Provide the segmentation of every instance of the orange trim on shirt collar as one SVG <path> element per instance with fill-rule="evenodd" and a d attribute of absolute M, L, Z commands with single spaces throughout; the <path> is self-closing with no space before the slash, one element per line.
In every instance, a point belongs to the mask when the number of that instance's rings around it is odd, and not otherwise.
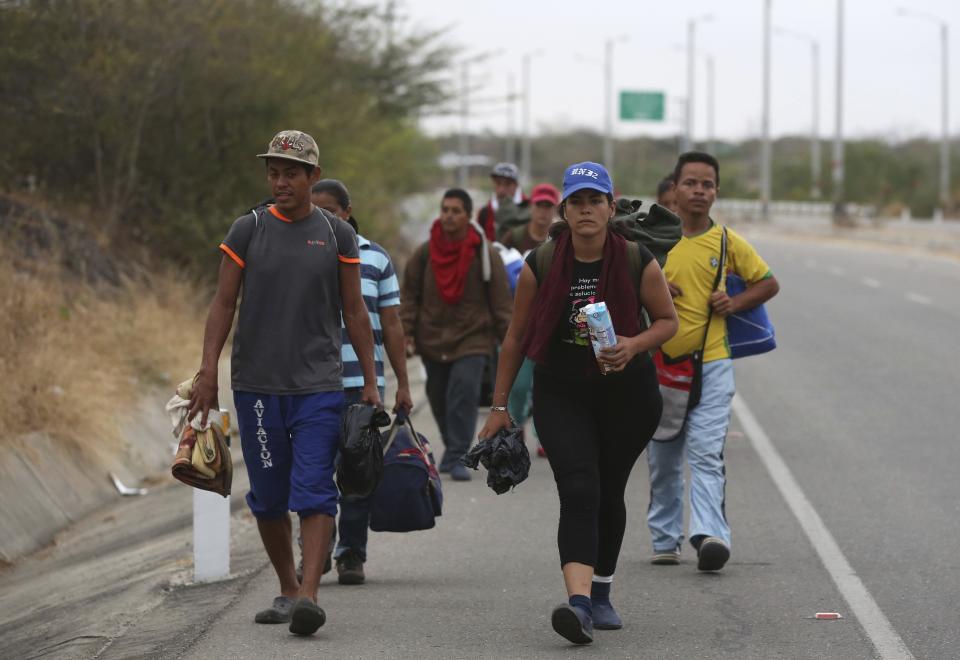
<path fill-rule="evenodd" d="M 272 205 L 267 208 L 275 217 L 285 222 L 290 223 L 294 222 L 292 219 L 288 218 L 278 211 L 275 206 Z"/>
<path fill-rule="evenodd" d="M 222 242 L 219 246 L 220 249 L 235 262 L 238 264 L 241 269 L 245 268 L 245 261 L 238 256 L 230 247 L 223 243 Z"/>

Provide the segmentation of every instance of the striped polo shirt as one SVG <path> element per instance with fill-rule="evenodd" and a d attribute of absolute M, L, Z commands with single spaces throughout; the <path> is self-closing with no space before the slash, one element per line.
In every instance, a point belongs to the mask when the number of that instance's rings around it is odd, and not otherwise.
<path fill-rule="evenodd" d="M 398 281 L 394 267 L 388 254 L 381 246 L 357 234 L 361 267 L 361 288 L 364 301 L 370 317 L 374 340 L 374 356 L 378 387 L 385 387 L 384 368 L 384 351 L 383 334 L 379 311 L 382 308 L 400 305 L 400 294 Z M 343 389 L 363 387 L 363 377 L 360 364 L 345 327 L 341 321 L 342 335 Z"/>

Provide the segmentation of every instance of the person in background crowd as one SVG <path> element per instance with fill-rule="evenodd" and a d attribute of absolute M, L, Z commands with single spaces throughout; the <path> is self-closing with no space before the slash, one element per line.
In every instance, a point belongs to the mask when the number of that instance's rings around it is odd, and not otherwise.
<path fill-rule="evenodd" d="M 497 213 L 501 203 L 510 200 L 518 207 L 526 206 L 527 202 L 519 186 L 519 168 L 514 163 L 501 162 L 494 166 L 490 174 L 494 190 L 490 200 L 478 213 L 478 223 L 485 232 L 487 240 L 492 241 L 497 240 L 500 227 L 497 218 Z"/>
<path fill-rule="evenodd" d="M 551 613 L 552 628 L 572 643 L 591 643 L 594 629 L 617 629 L 624 625 L 610 601 L 610 591 L 626 525 L 625 489 L 632 467 L 659 424 L 662 402 L 653 363 L 648 352 L 673 336 L 678 324 L 666 282 L 654 256 L 643 246 L 631 244 L 610 228 L 615 210 L 612 181 L 602 165 L 585 161 L 566 169 L 560 215 L 563 221 L 553 227 L 554 240 L 531 251 L 518 283 L 513 318 L 502 349 L 491 412 L 478 437 L 487 439 L 512 424 L 505 404 L 524 355 L 534 361 L 533 416 L 556 481 L 560 502 L 558 541 L 561 568 L 569 600 Z M 609 307 L 618 343 L 595 355 L 582 307 L 601 300 Z M 552 248 L 552 261 L 539 273 L 538 251 Z M 639 250 L 640 273 L 636 276 L 631 267 L 630 249 Z M 652 323 L 643 330 L 642 309 L 646 311 Z"/>
<path fill-rule="evenodd" d="M 765 262 L 751 245 L 737 233 L 727 228 L 727 271 L 738 273 L 748 284 L 747 290 L 731 299 L 722 288 L 712 291 L 721 256 L 722 227 L 711 219 L 710 211 L 719 191 L 719 162 L 711 154 L 687 151 L 678 158 L 674 173 L 676 202 L 682 222 L 683 237 L 668 254 L 664 269 L 680 320 L 679 332 L 661 348 L 666 356 L 681 356 L 703 348 L 702 385 L 700 402 L 688 412 L 682 436 L 670 442 L 651 442 L 647 456 L 650 472 L 651 498 L 647 519 L 653 542 L 653 565 L 678 565 L 683 537 L 684 458 L 688 462 L 691 475 L 690 500 L 690 542 L 698 554 L 698 570 L 706 571 L 721 570 L 730 557 L 731 536 L 725 513 L 726 474 L 723 453 L 735 388 L 733 367 L 726 335 L 726 316 L 762 304 L 778 293 L 779 285 Z M 709 322 L 705 343 L 703 334 Z"/>
<path fill-rule="evenodd" d="M 674 187 L 674 174 L 670 173 L 661 180 L 657 187 L 657 204 L 665 208 L 673 213 L 677 213 L 676 197 Z"/>
<path fill-rule="evenodd" d="M 413 407 L 408 380 L 403 329 L 399 316 L 400 294 L 398 280 L 389 254 L 379 245 L 360 234 L 357 222 L 353 216 L 350 195 L 344 183 L 334 179 L 323 179 L 312 186 L 312 203 L 352 226 L 357 233 L 360 261 L 361 290 L 373 330 L 374 358 L 378 389 L 382 400 L 385 394 L 384 353 L 385 351 L 397 380 L 397 387 L 394 410 L 410 412 Z M 369 497 L 346 496 L 341 498 L 338 527 L 339 537 L 334 554 L 339 583 L 346 585 L 363 584 L 365 580 L 364 565 L 367 559 L 367 545 L 370 514 Z M 343 386 L 346 406 L 360 402 L 363 391 L 362 369 L 345 326 L 342 326 Z"/>
<path fill-rule="evenodd" d="M 250 482 L 247 502 L 256 519 L 260 536 L 280 583 L 280 596 L 254 618 L 257 623 L 287 623 L 292 634 L 311 635 L 325 622 L 325 613 L 316 602 L 323 560 L 335 522 L 338 492 L 333 476 L 344 397 L 341 361 L 341 316 L 359 360 L 363 380 L 361 401 L 379 407 L 370 320 L 361 294 L 359 253 L 354 229 L 311 204 L 311 187 L 320 179 L 317 142 L 304 132 L 287 130 L 276 134 L 263 155 L 274 202 L 261 213 L 257 209 L 235 220 L 220 247 L 223 252 L 217 288 L 206 323 L 201 366 L 191 400 L 190 417 L 200 414 L 204 424 L 210 409 L 218 409 L 218 361 L 233 322 L 241 285 L 243 292 L 233 343 L 231 374 L 242 448 Z M 303 578 L 297 579 L 292 544 L 292 526 L 288 511 L 298 512 L 304 549 Z"/>
<path fill-rule="evenodd" d="M 508 247 L 513 247 L 525 255 L 548 239 L 550 227 L 557 218 L 560 193 L 554 186 L 548 183 L 535 185 L 531 192 L 531 217 L 529 223 L 514 228 L 501 236 L 501 242 Z M 510 394 L 508 406 L 510 415 L 522 430 L 532 411 L 533 362 L 525 358 L 516 377 Z M 545 450 L 537 440 L 537 456 L 545 457 Z"/>
<path fill-rule="evenodd" d="M 508 327 L 511 313 L 511 299 L 505 270 L 498 252 L 487 240 L 482 229 L 471 221 L 472 201 L 467 191 L 454 188 L 445 192 L 441 202 L 441 215 L 432 225 L 429 240 L 418 247 L 407 261 L 402 280 L 400 313 L 410 356 L 419 352 L 427 374 L 426 391 L 445 449 L 439 468 L 441 472 L 449 472 L 453 480 L 468 481 L 471 473 L 459 461 L 469 448 L 476 428 L 480 390 L 486 364 Z"/>

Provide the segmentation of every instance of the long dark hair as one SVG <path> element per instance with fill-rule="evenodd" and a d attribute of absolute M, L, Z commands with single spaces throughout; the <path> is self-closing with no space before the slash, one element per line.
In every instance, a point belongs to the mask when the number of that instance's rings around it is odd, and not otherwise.
<path fill-rule="evenodd" d="M 319 194 L 323 193 L 331 195 L 337 202 L 344 211 L 351 206 L 351 199 L 350 194 L 346 186 L 340 180 L 334 179 L 322 179 L 312 186 L 311 192 Z M 358 223 L 351 214 L 345 221 L 352 226 L 355 232 L 359 233 Z"/>
<path fill-rule="evenodd" d="M 340 207 L 344 210 L 351 206 L 351 198 L 348 189 L 341 181 L 334 179 L 322 179 L 312 186 L 311 192 L 319 194 L 324 193 L 329 194 L 336 199 Z"/>

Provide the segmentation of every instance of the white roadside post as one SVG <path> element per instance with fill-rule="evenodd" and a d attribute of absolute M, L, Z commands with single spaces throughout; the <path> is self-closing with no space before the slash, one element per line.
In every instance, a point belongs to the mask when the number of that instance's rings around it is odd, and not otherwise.
<path fill-rule="evenodd" d="M 230 497 L 224 497 L 219 494 L 194 488 L 193 493 L 193 538 L 194 560 L 194 582 L 208 582 L 230 578 Z M 221 409 L 221 418 L 225 436 L 230 439 L 230 416 L 227 410 Z"/>

